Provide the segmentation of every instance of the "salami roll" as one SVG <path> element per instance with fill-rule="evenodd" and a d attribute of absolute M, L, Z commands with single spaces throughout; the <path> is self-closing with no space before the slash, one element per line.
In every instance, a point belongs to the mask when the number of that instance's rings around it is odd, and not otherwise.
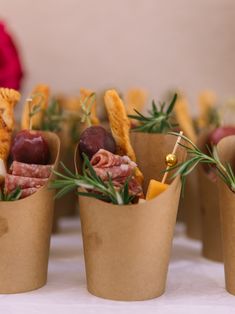
<path fill-rule="evenodd" d="M 31 188 L 38 188 L 44 185 L 45 185 L 48 180 L 49 179 L 43 178 L 35 178 L 18 176 L 7 174 L 5 178 L 5 189 L 6 193 L 9 193 L 14 190 L 18 187 L 22 189 Z"/>
<path fill-rule="evenodd" d="M 44 165 L 28 164 L 16 161 L 13 161 L 13 162 L 10 168 L 10 172 L 12 175 L 25 177 L 38 178 L 47 178 L 50 176 L 52 167 L 51 165 Z"/>

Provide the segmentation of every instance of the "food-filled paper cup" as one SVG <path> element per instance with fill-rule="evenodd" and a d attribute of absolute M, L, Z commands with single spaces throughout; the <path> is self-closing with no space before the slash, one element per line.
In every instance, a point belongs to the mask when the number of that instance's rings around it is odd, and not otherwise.
<path fill-rule="evenodd" d="M 53 218 L 54 198 L 54 190 L 48 189 L 49 183 L 54 175 L 52 173 L 46 185 L 41 188 L 35 193 L 23 199 L 15 201 L 1 201 L 0 206 L 0 293 L 16 293 L 30 291 L 41 287 L 46 284 L 47 278 L 48 261 L 50 242 L 50 238 Z M 48 132 L 40 132 L 43 136 L 49 146 L 51 157 L 50 164 L 54 164 L 54 170 L 57 166 L 60 147 L 60 143 L 59 138 L 55 134 Z"/>
<path fill-rule="evenodd" d="M 235 193 L 230 190 L 225 184 L 222 180 L 218 180 L 218 184 L 220 204 L 222 235 L 223 252 L 224 260 L 225 278 L 226 290 L 231 294 L 235 295 Z M 234 167 L 235 147 L 235 136 L 230 136 L 221 140 L 218 145 L 218 152 L 220 159 L 224 162 L 229 162 Z"/>
<path fill-rule="evenodd" d="M 86 270 L 87 288 L 89 292 L 99 297 L 115 300 L 130 301 L 145 300 L 158 297 L 164 293 L 166 284 L 167 273 L 170 256 L 173 234 L 177 213 L 181 187 L 181 182 L 178 176 L 164 192 L 152 200 L 137 204 L 127 205 L 116 205 L 103 202 L 99 200 L 82 196 L 79 197 L 79 206 L 82 230 L 84 253 Z M 165 155 L 171 151 L 175 142 L 174 140 L 167 150 L 162 147 L 155 148 L 158 153 L 159 161 L 159 169 L 165 169 Z M 159 176 L 159 173 L 155 173 L 156 169 L 153 169 L 151 178 Z M 183 154 L 182 150 L 178 150 L 179 160 Z M 80 163 L 75 157 L 76 165 Z"/>
<path fill-rule="evenodd" d="M 221 227 L 220 217 L 219 200 L 219 195 L 216 181 L 214 183 L 211 179 L 201 165 L 200 165 L 198 169 L 199 188 L 201 205 L 202 232 L 202 255 L 208 259 L 219 262 L 223 262 Z M 199 136 L 198 143 L 198 148 L 203 149 L 210 130 L 206 130 Z M 216 180 L 218 179 L 215 177 Z"/>

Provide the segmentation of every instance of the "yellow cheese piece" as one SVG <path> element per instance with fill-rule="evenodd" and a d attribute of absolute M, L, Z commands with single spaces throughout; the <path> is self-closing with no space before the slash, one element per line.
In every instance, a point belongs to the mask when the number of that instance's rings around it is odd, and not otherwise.
<path fill-rule="evenodd" d="M 146 196 L 146 200 L 149 200 L 154 198 L 163 192 L 168 188 L 168 184 L 165 184 L 158 181 L 152 179 L 149 184 Z"/>

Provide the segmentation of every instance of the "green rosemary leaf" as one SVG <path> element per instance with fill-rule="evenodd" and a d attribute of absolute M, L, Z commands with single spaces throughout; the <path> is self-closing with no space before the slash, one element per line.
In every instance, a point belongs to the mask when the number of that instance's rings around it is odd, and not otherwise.
<path fill-rule="evenodd" d="M 74 184 L 70 184 L 72 185 L 67 185 L 60 189 L 60 191 L 56 194 L 55 198 L 57 199 L 60 198 L 69 192 L 70 192 L 76 189 L 76 185 Z"/>
<path fill-rule="evenodd" d="M 177 98 L 177 94 L 175 93 L 171 102 L 166 112 L 168 116 L 170 113 L 171 113 L 175 105 Z"/>
<path fill-rule="evenodd" d="M 69 192 L 77 188 L 82 188 L 88 191 L 85 192 L 83 191 L 78 191 L 78 195 L 84 195 L 97 198 L 103 200 L 110 202 L 114 204 L 129 204 L 133 199 L 133 197 L 129 195 L 129 187 L 128 185 L 129 181 L 126 182 L 125 191 L 125 196 L 122 188 L 119 190 L 117 190 L 113 183 L 112 179 L 108 173 L 108 181 L 102 181 L 100 177 L 97 175 L 88 158 L 84 153 L 83 155 L 84 161 L 82 170 L 82 174 L 74 174 L 70 171 L 63 164 L 63 170 L 65 171 L 66 175 L 54 170 L 53 169 L 53 173 L 59 177 L 51 183 L 50 188 L 54 188 L 60 190 L 57 194 L 56 198 L 60 197 Z"/>
<path fill-rule="evenodd" d="M 129 118 L 136 120 L 141 124 L 139 125 L 132 130 L 135 131 L 149 133 L 165 133 L 171 129 L 172 125 L 170 121 L 171 115 L 177 98 L 177 94 L 175 94 L 167 109 L 166 111 L 165 108 L 165 103 L 160 104 L 158 108 L 154 100 L 152 102 L 152 106 L 151 110 L 148 111 L 149 116 L 145 116 L 136 110 L 135 109 L 136 115 L 128 115 Z"/>
<path fill-rule="evenodd" d="M 77 194 L 78 195 L 89 197 L 95 198 L 103 201 L 110 202 L 110 199 L 108 197 L 101 194 L 89 192 L 86 192 L 78 191 Z"/>
<path fill-rule="evenodd" d="M 235 175 L 232 168 L 230 164 L 228 163 L 223 164 L 220 160 L 216 147 L 213 147 L 213 149 L 208 148 L 208 154 L 203 153 L 192 141 L 185 136 L 174 132 L 168 133 L 177 136 L 181 136 L 190 146 L 185 145 L 187 144 L 178 143 L 185 149 L 188 154 L 189 158 L 185 161 L 166 170 L 167 171 L 171 171 L 177 169 L 173 176 L 181 175 L 181 178 L 185 178 L 195 169 L 198 164 L 202 163 L 215 166 L 216 169 L 219 176 L 232 191 L 235 192 Z"/>
<path fill-rule="evenodd" d="M 16 189 L 11 192 L 7 194 L 3 191 L 0 188 L 0 201 L 15 201 L 20 199 L 22 192 L 22 191 L 18 186 Z"/>
<path fill-rule="evenodd" d="M 65 172 L 66 173 L 68 173 L 66 174 L 72 177 L 76 178 L 76 175 L 71 172 L 65 165 L 63 162 L 60 162 L 60 164 Z"/>

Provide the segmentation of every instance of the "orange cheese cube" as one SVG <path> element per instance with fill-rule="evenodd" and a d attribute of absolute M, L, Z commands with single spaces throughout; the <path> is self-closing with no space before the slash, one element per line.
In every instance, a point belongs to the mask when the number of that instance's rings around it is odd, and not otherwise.
<path fill-rule="evenodd" d="M 149 200 L 154 198 L 163 192 L 167 189 L 168 185 L 152 179 L 153 180 L 150 180 L 146 196 L 146 200 Z"/>

